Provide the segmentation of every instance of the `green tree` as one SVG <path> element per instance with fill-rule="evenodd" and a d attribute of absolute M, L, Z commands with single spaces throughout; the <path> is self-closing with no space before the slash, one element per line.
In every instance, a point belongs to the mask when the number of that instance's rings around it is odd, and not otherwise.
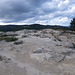
<path fill-rule="evenodd" d="M 71 30 L 74 30 L 75 32 L 75 18 L 72 19 L 74 20 L 71 20 L 70 26 Z"/>

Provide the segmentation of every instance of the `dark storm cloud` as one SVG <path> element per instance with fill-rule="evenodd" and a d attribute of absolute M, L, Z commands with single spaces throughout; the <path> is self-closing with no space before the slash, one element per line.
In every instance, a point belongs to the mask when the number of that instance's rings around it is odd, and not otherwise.
<path fill-rule="evenodd" d="M 27 23 L 31 22 L 38 23 L 36 22 L 40 23 L 39 22 L 45 23 L 45 22 L 49 24 L 50 23 L 51 23 L 57 19 L 58 17 L 58 19 L 61 18 L 60 23 L 62 20 L 64 24 L 64 22 L 63 18 L 64 18 L 66 19 L 66 23 L 68 23 L 67 19 L 68 21 L 69 20 L 73 18 L 74 17 L 75 17 L 74 13 L 75 11 L 75 1 L 73 0 L 69 1 L 71 0 L 0 0 L 0 24 L 1 22 L 4 23 L 12 23 L 13 21 L 13 23 L 17 22 L 15 23 L 22 22 L 29 22 Z"/>
<path fill-rule="evenodd" d="M 9 19 L 7 20 L 11 19 L 13 21 L 18 21 L 22 20 L 36 16 L 38 14 L 32 14 L 35 13 L 37 8 L 41 6 L 41 4 L 45 2 L 47 0 L 3 0 L 1 1 L 0 2 L 0 19 Z M 10 20 L 10 22 L 11 22 L 11 21 Z"/>

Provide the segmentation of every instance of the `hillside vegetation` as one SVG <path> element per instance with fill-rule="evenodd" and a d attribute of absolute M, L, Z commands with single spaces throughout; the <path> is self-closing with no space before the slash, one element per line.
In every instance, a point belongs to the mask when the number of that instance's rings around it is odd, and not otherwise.
<path fill-rule="evenodd" d="M 43 25 L 37 24 L 34 24 L 30 25 L 8 25 L 2 26 L 1 24 L 0 29 L 0 31 L 6 31 L 4 32 L 9 31 L 17 31 L 25 29 L 30 29 L 28 30 L 32 29 L 34 30 L 47 29 L 55 29 L 55 30 L 59 29 L 66 30 L 71 30 L 69 29 L 71 28 L 62 26 L 58 26 L 54 25 L 56 26 L 48 25 Z"/>

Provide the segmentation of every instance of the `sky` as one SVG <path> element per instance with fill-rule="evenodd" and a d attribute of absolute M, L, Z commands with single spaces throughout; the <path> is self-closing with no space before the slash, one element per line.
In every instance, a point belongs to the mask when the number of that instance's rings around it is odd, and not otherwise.
<path fill-rule="evenodd" d="M 20 25 L 25 24 L 32 24 L 36 23 L 36 24 L 51 25 L 61 25 L 66 26 L 70 25 L 70 23 L 73 17 L 74 19 L 75 15 L 75 0 L 0 0 L 0 25 L 12 24 L 16 24 Z"/>

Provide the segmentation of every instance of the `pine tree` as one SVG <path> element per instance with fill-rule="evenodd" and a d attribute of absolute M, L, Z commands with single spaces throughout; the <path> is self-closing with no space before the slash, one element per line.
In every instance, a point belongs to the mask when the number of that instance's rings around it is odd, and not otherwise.
<path fill-rule="evenodd" d="M 72 19 L 74 20 L 71 20 L 70 26 L 71 30 L 74 30 L 75 32 L 75 18 Z"/>

